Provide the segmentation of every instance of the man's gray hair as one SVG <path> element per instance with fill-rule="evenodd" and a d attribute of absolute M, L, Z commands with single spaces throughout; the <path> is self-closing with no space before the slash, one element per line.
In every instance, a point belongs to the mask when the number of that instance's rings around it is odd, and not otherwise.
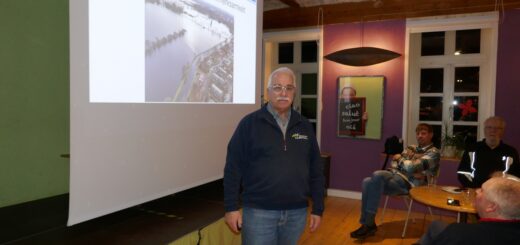
<path fill-rule="evenodd" d="M 506 125 L 506 124 L 505 120 L 502 117 L 498 116 L 492 116 L 488 118 L 484 121 L 484 125 L 485 124 L 489 121 L 498 121 L 504 129 Z"/>
<path fill-rule="evenodd" d="M 271 88 L 273 79 L 280 73 L 284 73 L 290 75 L 292 78 L 293 84 L 296 88 L 296 77 L 294 73 L 290 68 L 286 67 L 280 67 L 275 70 L 270 74 L 267 86 L 269 88 Z"/>
<path fill-rule="evenodd" d="M 494 202 L 498 207 L 497 213 L 504 218 L 509 219 L 520 219 L 520 182 L 511 178 L 498 177 L 494 177 L 490 179 L 491 183 L 486 191 L 485 196 L 488 200 Z"/>

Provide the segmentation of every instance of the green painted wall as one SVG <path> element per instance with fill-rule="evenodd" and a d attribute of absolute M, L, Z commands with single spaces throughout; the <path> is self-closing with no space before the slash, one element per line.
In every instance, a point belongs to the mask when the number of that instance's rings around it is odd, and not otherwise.
<path fill-rule="evenodd" d="M 69 172 L 69 159 L 60 158 L 60 154 L 69 153 L 69 41 L 68 18 L 68 0 L 0 0 L 0 207 L 16 204 L 61 194 L 68 192 Z"/>

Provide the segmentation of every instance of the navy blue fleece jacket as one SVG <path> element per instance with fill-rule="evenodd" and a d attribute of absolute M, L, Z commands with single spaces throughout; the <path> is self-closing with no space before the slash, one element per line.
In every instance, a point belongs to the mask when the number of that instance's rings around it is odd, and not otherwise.
<path fill-rule="evenodd" d="M 270 210 L 284 210 L 308 207 L 308 198 L 312 197 L 312 214 L 321 215 L 324 209 L 324 185 L 323 164 L 320 157 L 320 152 L 314 132 L 310 123 L 297 112 L 292 110 L 285 138 L 274 118 L 267 110 L 266 106 L 242 118 L 229 143 L 224 174 L 224 202 L 226 212 L 239 210 L 239 196 L 241 195 L 242 205 L 247 207 Z"/>

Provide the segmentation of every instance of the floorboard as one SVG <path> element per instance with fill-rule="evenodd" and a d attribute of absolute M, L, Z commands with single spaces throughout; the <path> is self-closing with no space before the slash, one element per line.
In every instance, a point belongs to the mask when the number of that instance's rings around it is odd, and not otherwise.
<path fill-rule="evenodd" d="M 415 212 L 411 214 L 415 221 L 410 221 L 407 230 L 405 237 L 401 239 L 402 230 L 404 226 L 406 211 L 403 210 L 387 209 L 383 222 L 380 223 L 381 208 L 378 212 L 376 219 L 378 230 L 374 236 L 361 240 L 350 238 L 350 232 L 359 227 L 360 207 L 361 201 L 330 196 L 326 198 L 325 205 L 326 208 L 322 218 L 322 223 L 318 230 L 311 234 L 307 228 L 300 240 L 299 245 L 319 245 L 323 244 L 332 245 L 357 244 L 373 244 L 396 245 L 408 245 L 416 242 L 427 228 L 432 219 L 431 215 L 427 212 Z M 456 217 L 450 216 L 440 216 L 434 212 L 434 219 L 441 219 L 447 222 L 454 222 Z"/>

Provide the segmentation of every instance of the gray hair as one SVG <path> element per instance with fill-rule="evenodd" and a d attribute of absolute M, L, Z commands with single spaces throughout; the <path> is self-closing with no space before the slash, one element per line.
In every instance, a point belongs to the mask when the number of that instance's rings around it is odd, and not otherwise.
<path fill-rule="evenodd" d="M 290 75 L 292 79 L 293 83 L 293 84 L 296 88 L 296 77 L 294 73 L 290 68 L 286 67 L 280 67 L 275 70 L 270 74 L 267 86 L 269 89 L 272 85 L 272 82 L 279 73 L 282 73 Z"/>
<path fill-rule="evenodd" d="M 500 123 L 503 128 L 505 128 L 506 124 L 505 120 L 502 117 L 498 116 L 492 116 L 488 118 L 484 121 L 484 125 L 485 124 L 489 121 L 496 121 Z"/>
<path fill-rule="evenodd" d="M 498 206 L 497 213 L 502 217 L 508 219 L 520 219 L 520 182 L 510 178 L 494 177 L 488 180 L 490 185 L 488 189 L 486 190 L 485 195 L 486 199 L 493 202 Z"/>

